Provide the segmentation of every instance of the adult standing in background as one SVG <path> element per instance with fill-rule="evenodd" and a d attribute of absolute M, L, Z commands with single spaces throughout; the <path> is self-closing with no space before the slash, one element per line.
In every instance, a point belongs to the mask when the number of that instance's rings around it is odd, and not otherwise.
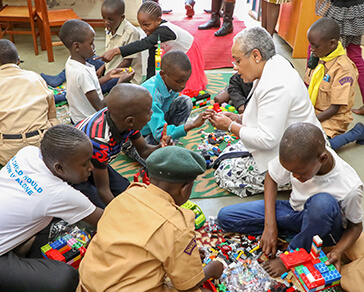
<path fill-rule="evenodd" d="M 210 20 L 206 23 L 198 26 L 198 30 L 205 30 L 213 28 L 219 28 L 219 30 L 215 32 L 214 36 L 224 36 L 228 34 L 233 32 L 233 15 L 235 4 L 235 0 L 212 0 L 211 9 L 211 16 Z M 220 28 L 220 11 L 222 3 L 224 4 L 223 9 L 223 23 Z"/>

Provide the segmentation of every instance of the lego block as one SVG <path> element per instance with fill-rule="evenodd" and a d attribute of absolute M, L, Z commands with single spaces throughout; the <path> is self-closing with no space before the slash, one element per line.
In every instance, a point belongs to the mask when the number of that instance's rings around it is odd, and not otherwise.
<path fill-rule="evenodd" d="M 52 260 L 56 260 L 66 262 L 65 258 L 58 250 L 52 249 L 50 251 L 49 249 L 46 253 L 47 258 Z"/>
<path fill-rule="evenodd" d="M 327 272 L 329 271 L 328 267 L 323 263 L 321 262 L 319 263 L 314 265 L 317 270 L 322 274 Z"/>
<path fill-rule="evenodd" d="M 286 253 L 280 255 L 280 258 L 286 267 L 288 269 L 290 269 L 292 267 L 310 262 L 312 258 L 307 252 L 307 251 L 302 248 L 299 249 L 294 251 L 286 254 Z"/>
<path fill-rule="evenodd" d="M 313 238 L 313 242 L 317 247 L 321 247 L 323 243 L 322 239 L 317 235 L 316 234 Z"/>

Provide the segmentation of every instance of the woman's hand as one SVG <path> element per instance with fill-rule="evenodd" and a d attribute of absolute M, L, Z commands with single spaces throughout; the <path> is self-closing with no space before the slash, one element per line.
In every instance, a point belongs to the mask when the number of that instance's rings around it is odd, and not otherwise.
<path fill-rule="evenodd" d="M 229 126 L 232 122 L 232 121 L 227 115 L 219 113 L 211 116 L 209 118 L 210 123 L 215 127 L 220 130 L 227 131 Z"/>

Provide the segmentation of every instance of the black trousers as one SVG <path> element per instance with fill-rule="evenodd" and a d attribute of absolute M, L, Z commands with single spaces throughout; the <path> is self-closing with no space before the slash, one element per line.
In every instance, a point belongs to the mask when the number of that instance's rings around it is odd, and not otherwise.
<path fill-rule="evenodd" d="M 105 209 L 106 206 L 99 197 L 94 181 L 92 173 L 89 178 L 86 182 L 79 184 L 73 185 L 74 188 L 80 191 L 89 198 L 92 203 L 98 207 Z M 125 191 L 130 184 L 129 180 L 122 176 L 115 170 L 109 165 L 107 165 L 108 172 L 109 176 L 109 186 L 111 191 L 114 196 L 116 196 Z"/>
<path fill-rule="evenodd" d="M 0 257 L 0 292 L 74 292 L 77 287 L 79 279 L 77 270 L 63 262 L 53 260 L 43 259 L 39 248 L 48 242 L 49 226 L 48 226 L 37 234 L 30 250 L 29 258 L 18 257 L 13 250 L 1 256 Z"/>

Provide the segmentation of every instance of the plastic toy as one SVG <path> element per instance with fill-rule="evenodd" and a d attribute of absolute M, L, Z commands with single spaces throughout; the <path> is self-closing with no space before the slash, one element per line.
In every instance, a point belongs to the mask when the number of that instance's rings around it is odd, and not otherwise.
<path fill-rule="evenodd" d="M 163 51 L 161 47 L 161 44 L 160 37 L 158 34 L 157 50 L 156 48 L 155 55 L 155 70 L 157 74 L 161 69 L 161 62 Z"/>
<path fill-rule="evenodd" d="M 151 184 L 150 183 L 149 177 L 147 176 L 147 172 L 145 168 L 143 168 L 135 174 L 133 178 L 134 180 L 134 182 L 139 182 L 139 176 L 142 177 L 142 182 L 147 185 Z"/>
<path fill-rule="evenodd" d="M 308 292 L 317 291 L 321 291 L 325 289 L 339 285 L 341 277 L 340 273 L 336 269 L 334 265 L 326 265 L 327 258 L 324 252 L 319 249 L 321 249 L 322 241 L 320 237 L 316 235 L 313 240 L 312 250 L 309 255 L 306 250 L 301 248 L 294 251 L 286 252 L 280 255 L 280 258 L 286 267 L 292 271 L 301 284 L 304 290 Z"/>
<path fill-rule="evenodd" d="M 90 241 L 90 235 L 80 230 L 84 237 L 84 241 L 76 238 L 69 234 L 65 235 L 51 243 L 45 245 L 41 247 L 41 251 L 44 258 L 54 260 L 62 261 L 72 266 L 77 269 L 79 266 L 80 262 L 84 255 L 86 251 L 85 245 Z M 82 236 L 79 237 L 82 238 Z"/>
<path fill-rule="evenodd" d="M 183 208 L 191 210 L 195 213 L 195 229 L 197 229 L 201 228 L 206 221 L 206 218 L 203 212 L 199 206 L 191 201 L 188 200 L 187 202 L 180 206 Z"/>

